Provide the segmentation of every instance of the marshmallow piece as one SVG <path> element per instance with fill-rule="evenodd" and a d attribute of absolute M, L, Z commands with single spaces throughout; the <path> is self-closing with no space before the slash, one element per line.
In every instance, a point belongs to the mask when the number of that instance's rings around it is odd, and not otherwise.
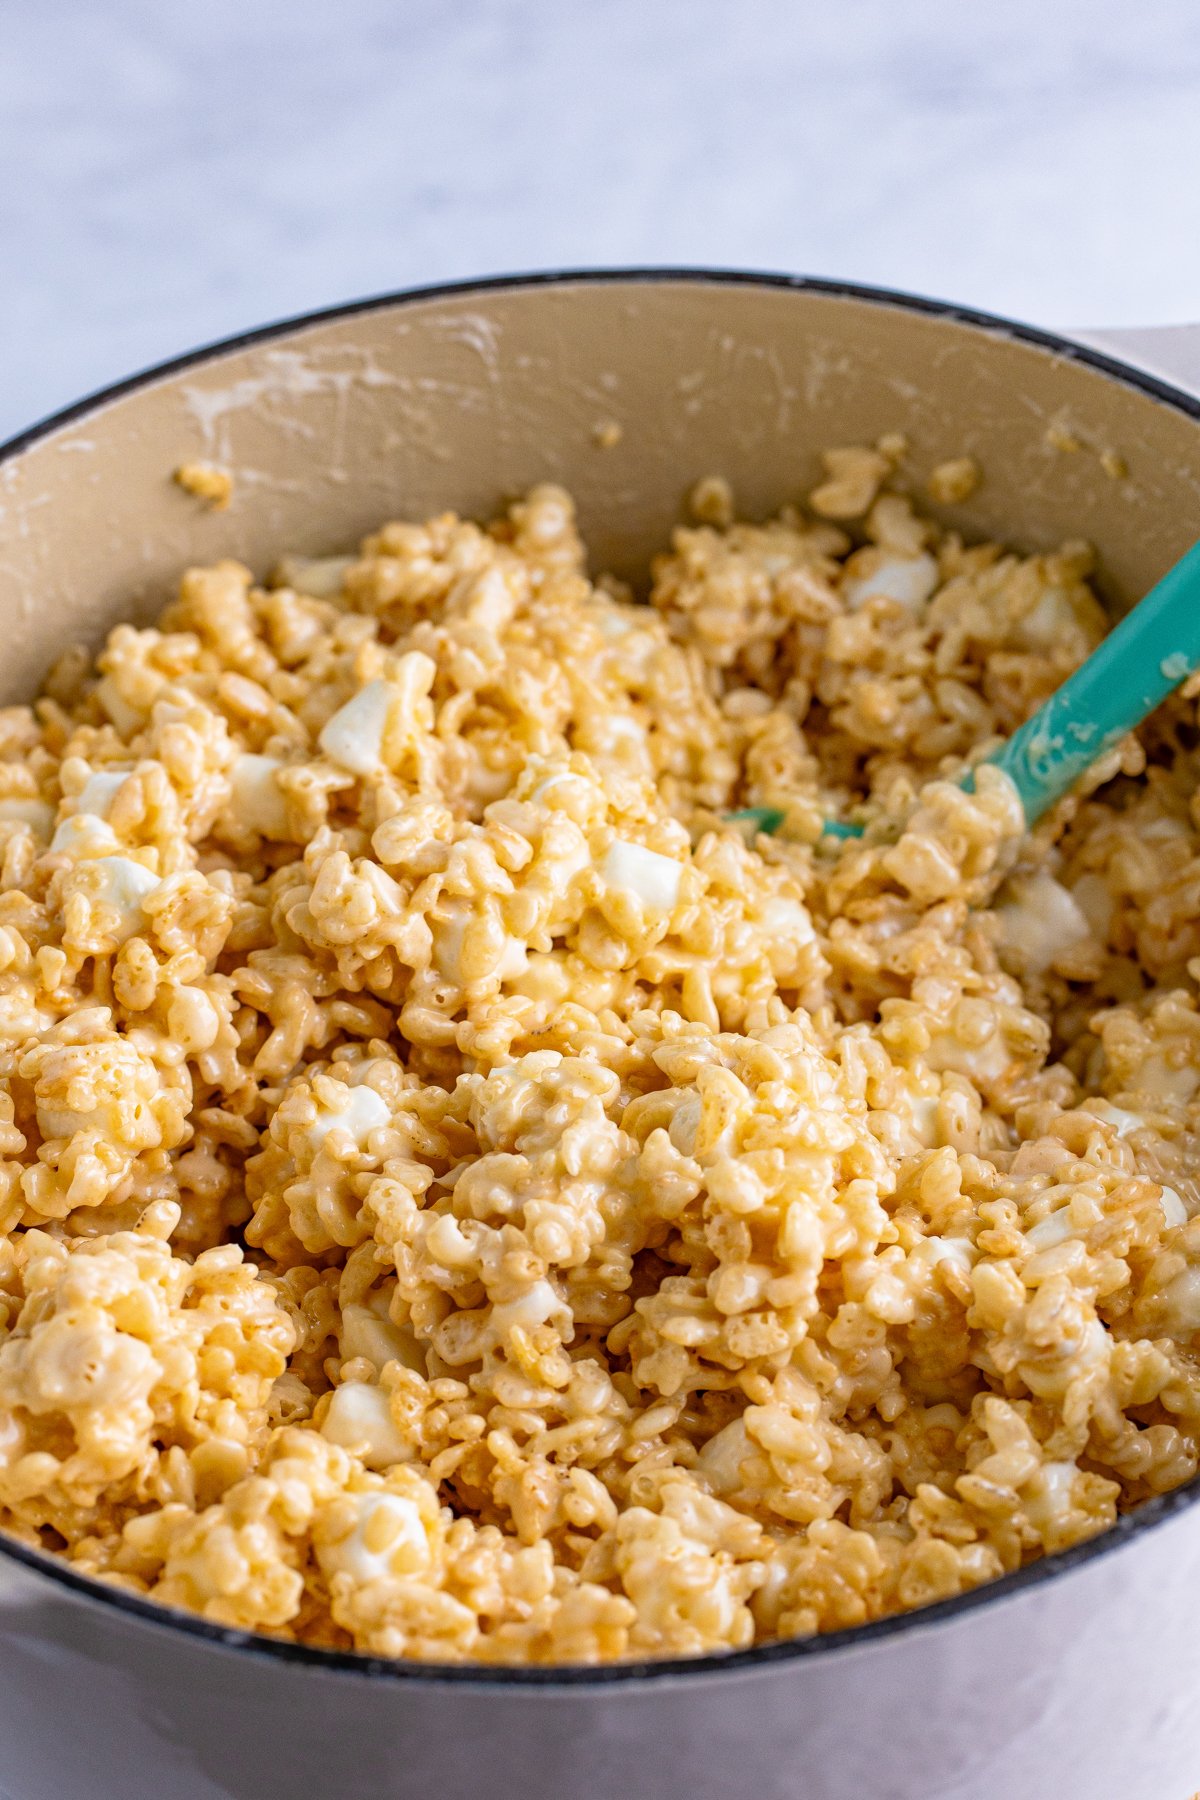
<path fill-rule="evenodd" d="M 609 848 L 599 872 L 609 885 L 631 892 L 646 910 L 652 912 L 670 912 L 676 904 L 682 871 L 681 865 L 673 859 L 626 840 L 616 839 Z"/>
<path fill-rule="evenodd" d="M 518 607 L 518 594 L 514 592 L 501 569 L 493 566 L 457 585 L 448 605 L 448 614 L 461 616 L 477 627 L 493 634 L 500 634 L 511 621 Z"/>
<path fill-rule="evenodd" d="M 1106 1099 L 1089 1099 L 1082 1108 L 1115 1128 L 1118 1138 L 1125 1139 L 1134 1131 L 1143 1127 L 1147 1123 L 1141 1114 L 1118 1107 Z"/>
<path fill-rule="evenodd" d="M 128 768 L 102 770 L 90 775 L 84 787 L 74 800 L 75 813 L 92 813 L 106 820 L 112 802 L 132 771 Z"/>
<path fill-rule="evenodd" d="M 971 1239 L 963 1236 L 948 1236 L 930 1235 L 920 1246 L 930 1267 L 935 1267 L 944 1262 L 952 1263 L 965 1273 L 970 1273 L 979 1252 Z"/>
<path fill-rule="evenodd" d="M 318 745 L 330 759 L 349 771 L 364 777 L 379 773 L 383 767 L 383 742 L 394 691 L 389 681 L 379 679 L 366 684 L 329 719 L 319 734 Z"/>
<path fill-rule="evenodd" d="M 316 1555 L 327 1577 L 346 1573 L 359 1585 L 392 1576 L 404 1577 L 427 1567 L 431 1558 L 427 1534 L 416 1501 L 383 1491 L 352 1495 L 358 1519 L 348 1534 L 334 1543 L 320 1543 Z"/>
<path fill-rule="evenodd" d="M 363 1356 L 381 1370 L 390 1361 L 396 1360 L 420 1373 L 425 1373 L 425 1357 L 412 1331 L 394 1324 L 389 1315 L 387 1295 L 380 1293 L 372 1296 L 373 1303 L 350 1302 L 343 1307 L 339 1329 L 339 1350 L 343 1362 Z"/>
<path fill-rule="evenodd" d="M 1170 1230 L 1187 1223 L 1188 1215 L 1187 1208 L 1181 1197 L 1173 1187 L 1161 1184 L 1161 1202 L 1166 1228 Z"/>
<path fill-rule="evenodd" d="M 580 777 L 570 770 L 561 770 L 543 779 L 531 792 L 529 796 L 530 803 L 545 803 L 548 797 L 560 784 L 579 781 Z"/>
<path fill-rule="evenodd" d="M 494 1342 L 502 1343 L 513 1329 L 518 1327 L 528 1333 L 546 1323 L 555 1322 L 556 1329 L 565 1328 L 570 1334 L 571 1320 L 570 1312 L 549 1281 L 542 1279 L 533 1283 L 527 1291 L 514 1301 L 493 1305 L 489 1323 Z"/>
<path fill-rule="evenodd" d="M 763 906 L 761 916 L 761 927 L 766 935 L 784 938 L 789 946 L 800 947 L 813 941 L 815 933 L 808 910 L 800 901 L 786 896 L 775 895 L 768 899 Z"/>
<path fill-rule="evenodd" d="M 116 939 L 120 944 L 140 929 L 144 922 L 143 900 L 160 885 L 159 878 L 141 864 L 122 856 L 100 856 L 92 865 L 100 878 L 91 889 L 92 897 L 110 907 L 117 915 Z"/>
<path fill-rule="evenodd" d="M 1077 1235 L 1078 1231 L 1072 1220 L 1070 1207 L 1067 1205 L 1048 1215 L 1026 1232 L 1027 1242 L 1037 1251 L 1054 1247 Z"/>
<path fill-rule="evenodd" d="M 50 1028 L 56 1021 L 56 1014 L 50 1009 L 36 1005 L 33 996 L 27 987 L 19 985 L 4 992 L 0 990 L 0 1045 L 13 1046 Z"/>
<path fill-rule="evenodd" d="M 739 1417 L 711 1437 L 700 1452 L 697 1461 L 697 1472 L 705 1477 L 715 1494 L 723 1495 L 735 1492 L 744 1485 L 741 1470 L 741 1463 L 755 1451 L 755 1446 L 751 1443 L 743 1420 Z"/>
<path fill-rule="evenodd" d="M 128 767 L 93 772 L 71 803 L 74 810 L 58 824 L 51 842 L 51 851 L 73 854 L 77 857 L 99 856 L 118 847 L 118 841 L 107 820 L 111 804 L 132 771 Z"/>
<path fill-rule="evenodd" d="M 613 761 L 623 765 L 636 765 L 646 771 L 650 768 L 646 732 L 638 721 L 626 714 L 614 713 L 600 717 L 589 724 L 586 742 L 582 745 L 593 759 Z"/>
<path fill-rule="evenodd" d="M 142 714 L 131 706 L 121 694 L 113 676 L 105 675 L 98 683 L 95 692 L 97 701 L 119 735 L 124 739 L 131 738 L 143 730 L 145 721 Z"/>
<path fill-rule="evenodd" d="M 1038 1531 L 1044 1533 L 1052 1529 L 1071 1508 L 1073 1487 L 1078 1470 L 1073 1462 L 1057 1461 L 1043 1464 L 1033 1480 L 1034 1490 L 1026 1500 L 1026 1509 L 1031 1522 Z"/>
<path fill-rule="evenodd" d="M 80 811 L 70 815 L 58 824 L 50 844 L 51 851 L 70 855 L 78 859 L 103 857 L 119 849 L 119 841 L 106 820 L 92 812 Z"/>
<path fill-rule="evenodd" d="M 1011 898 L 997 906 L 996 915 L 1001 925 L 1003 944 L 1013 962 L 1029 972 L 1042 973 L 1062 954 L 1091 936 L 1090 924 L 1074 895 L 1047 873 L 1041 872 L 1029 877 L 1015 879 L 1008 884 Z"/>
<path fill-rule="evenodd" d="M 1190 1101 L 1200 1083 L 1200 1070 L 1187 1065 L 1175 1066 L 1169 1063 L 1163 1053 L 1155 1052 L 1144 1060 L 1138 1073 L 1138 1087 L 1158 1099 L 1181 1103 Z"/>
<path fill-rule="evenodd" d="M 594 780 L 571 770 L 560 770 L 542 779 L 528 795 L 529 802 L 543 806 L 554 816 L 554 824 L 561 828 L 569 825 L 574 828 L 574 840 L 570 856 L 572 866 L 567 877 L 592 866 L 585 837 L 578 822 L 594 815 L 599 794 Z"/>
<path fill-rule="evenodd" d="M 843 593 L 850 608 L 856 610 L 872 597 L 885 597 L 893 599 L 915 610 L 927 601 L 938 585 L 939 571 L 937 561 L 926 552 L 915 556 L 890 555 L 880 562 L 872 574 L 855 577 L 844 584 Z"/>
<path fill-rule="evenodd" d="M 334 597 L 341 592 L 347 572 L 358 558 L 349 555 L 314 558 L 292 555 L 281 558 L 273 579 L 280 585 L 310 597 L 325 599 Z"/>
<path fill-rule="evenodd" d="M 461 981 L 460 960 L 467 927 L 472 915 L 470 903 L 460 897 L 444 902 L 445 917 L 433 920 L 432 927 L 434 961 L 439 972 L 446 980 L 457 984 Z"/>
<path fill-rule="evenodd" d="M 334 1391 L 320 1431 L 327 1440 L 358 1455 L 366 1467 L 377 1471 L 413 1459 L 415 1451 L 392 1420 L 387 1392 L 381 1387 L 363 1381 L 346 1381 Z"/>
<path fill-rule="evenodd" d="M 949 1070 L 964 1075 L 973 1081 L 997 1081 L 1004 1076 L 1014 1059 L 1001 1030 L 997 1029 L 980 1045 L 967 1045 L 951 1031 L 943 1031 L 933 1034 L 925 1056 L 927 1067 L 939 1073 Z"/>
<path fill-rule="evenodd" d="M 1189 1336 L 1200 1328 L 1200 1266 L 1193 1265 L 1185 1269 L 1168 1284 L 1163 1295 L 1168 1311 L 1168 1330 L 1172 1336 Z"/>
<path fill-rule="evenodd" d="M 429 696 L 436 674 L 436 663 L 424 652 L 412 651 L 398 659 L 393 680 L 377 679 L 366 684 L 329 719 L 318 736 L 319 746 L 330 759 L 360 777 L 381 773 L 385 767 L 384 750 L 393 708 L 399 707 L 399 716 L 392 728 L 392 737 L 402 727 L 404 741 L 411 741 L 419 731 L 433 728 L 434 708 Z"/>
<path fill-rule="evenodd" d="M 594 618 L 602 636 L 611 641 L 617 640 L 637 629 L 645 622 L 633 616 L 631 610 L 620 606 L 614 602 L 607 602 L 595 607 Z M 646 607 L 647 617 L 653 616 Z"/>
<path fill-rule="evenodd" d="M 228 813 L 234 824 L 272 839 L 286 839 L 288 831 L 287 804 L 276 778 L 283 765 L 279 758 L 256 753 L 244 753 L 231 770 L 231 796 Z"/>
<path fill-rule="evenodd" d="M 938 1111 L 940 1103 L 940 1095 L 919 1095 L 911 1098 L 911 1131 L 926 1148 L 936 1147 L 938 1142 Z"/>
<path fill-rule="evenodd" d="M 391 1123 L 391 1112 L 387 1103 L 377 1091 L 365 1084 L 346 1089 L 345 1099 L 335 1108 L 320 1107 L 317 1118 L 308 1130 L 313 1146 L 319 1146 L 334 1128 L 347 1132 L 359 1149 L 364 1148 L 371 1132 Z"/>
<path fill-rule="evenodd" d="M 1163 842 L 1179 842 L 1189 837 L 1189 827 L 1183 820 L 1169 816 L 1165 816 L 1154 820 L 1149 824 L 1139 828 L 1138 835 L 1142 841 Z"/>
<path fill-rule="evenodd" d="M 506 944 L 494 973 L 500 980 L 513 980 L 525 972 L 528 965 L 528 946 L 516 938 L 511 938 Z"/>
<path fill-rule="evenodd" d="M 1013 632 L 1015 642 L 1023 649 L 1048 652 L 1064 635 L 1073 634 L 1079 623 L 1077 615 L 1066 595 L 1058 589 L 1046 588 L 1033 607 L 1018 621 Z"/>

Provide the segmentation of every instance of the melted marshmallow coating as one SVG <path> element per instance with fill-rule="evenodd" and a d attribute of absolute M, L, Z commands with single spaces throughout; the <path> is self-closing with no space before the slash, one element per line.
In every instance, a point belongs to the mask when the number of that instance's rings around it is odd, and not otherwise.
<path fill-rule="evenodd" d="M 589 574 L 567 494 L 541 486 L 487 528 L 448 515 L 385 526 L 353 556 L 284 559 L 266 587 L 233 561 L 190 571 L 155 629 L 116 628 L 98 658 L 65 655 L 36 703 L 0 712 L 0 1528 L 112 1584 L 238 1627 L 391 1657 L 511 1663 L 689 1655 L 844 1627 L 955 1595 L 1087 1537 L 1196 1473 L 1200 1452 L 1200 853 L 1196 706 L 1185 690 L 1031 835 L 1007 780 L 985 768 L 970 795 L 956 785 L 965 761 L 1017 727 L 1103 635 L 1085 545 L 1033 558 L 948 535 L 899 492 L 898 439 L 834 453 L 809 501 L 764 524 L 735 523 L 728 487 L 710 478 L 653 571 L 648 604 Z M 774 839 L 726 817 L 756 805 L 787 813 Z M 820 842 L 823 815 L 866 821 L 862 841 Z"/>

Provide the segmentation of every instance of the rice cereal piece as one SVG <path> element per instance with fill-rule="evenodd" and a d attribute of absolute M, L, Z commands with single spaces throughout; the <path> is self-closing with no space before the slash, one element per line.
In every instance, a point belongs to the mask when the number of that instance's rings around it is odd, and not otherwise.
<path fill-rule="evenodd" d="M 133 1506 L 153 1493 L 158 1469 L 174 1446 L 192 1459 L 194 1484 L 219 1463 L 226 1481 L 243 1472 L 265 1443 L 269 1389 L 284 1369 L 295 1335 L 273 1292 L 234 1246 L 214 1246 L 192 1263 L 174 1256 L 164 1239 L 177 1219 L 177 1208 L 159 1207 L 140 1232 L 85 1238 L 66 1245 L 37 1230 L 7 1242 L 5 1284 L 13 1311 L 0 1348 L 0 1507 L 25 1524 L 64 1526 L 64 1536 L 74 1536 L 81 1513 L 101 1497 Z"/>
<path fill-rule="evenodd" d="M 892 482 L 904 441 L 830 452 L 811 511 L 740 523 L 725 485 L 705 483 L 638 600 L 622 581 L 590 577 L 570 496 L 544 484 L 485 526 L 449 514 L 385 523 L 352 554 L 280 557 L 270 587 L 232 560 L 188 571 L 156 626 L 118 626 L 97 658 L 62 658 L 37 706 L 0 709 L 0 1525 L 32 1545 L 54 1540 L 79 1570 L 235 1627 L 387 1656 L 497 1664 L 694 1655 L 850 1626 L 953 1596 L 1085 1538 L 1195 1474 L 1200 1433 L 1200 1013 L 1200 835 L 1190 690 L 1105 758 L 1032 837 L 1006 778 L 970 760 L 1029 716 L 1107 628 L 1084 543 L 1029 557 L 944 530 Z M 756 806 L 784 815 L 774 837 L 728 822 Z M 824 817 L 864 821 L 862 841 L 821 842 Z M 958 503 L 969 459 L 949 459 L 938 490 Z"/>

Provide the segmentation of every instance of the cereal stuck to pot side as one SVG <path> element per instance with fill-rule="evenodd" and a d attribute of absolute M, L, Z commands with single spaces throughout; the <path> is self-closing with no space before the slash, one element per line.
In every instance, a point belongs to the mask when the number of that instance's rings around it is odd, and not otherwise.
<path fill-rule="evenodd" d="M 190 571 L 156 629 L 117 628 L 94 664 L 68 657 L 37 704 L 0 711 L 0 1528 L 124 1588 L 240 1627 L 387 1656 L 504 1663 L 689 1655 L 844 1627 L 951 1596 L 1086 1538 L 1196 1473 L 1200 1450 L 1200 758 L 1195 699 L 1176 698 L 1030 836 L 1007 778 L 983 768 L 970 795 L 956 784 L 965 760 L 1014 729 L 1092 649 L 1105 629 L 1085 545 L 1030 558 L 947 534 L 893 487 L 904 441 L 830 451 L 812 506 L 740 524 L 729 484 L 710 478 L 653 571 L 648 605 L 588 573 L 568 494 L 541 486 L 486 529 L 451 516 L 385 526 L 352 557 L 282 557 L 269 587 L 233 561 Z M 759 806 L 787 815 L 779 837 L 754 836 L 727 814 Z M 865 820 L 864 840 L 821 842 L 824 816 Z M 947 462 L 934 491 L 962 499 L 978 472 Z"/>
<path fill-rule="evenodd" d="M 174 472 L 173 479 L 179 487 L 196 498 L 205 501 L 215 511 L 227 510 L 233 496 L 234 484 L 232 472 L 221 466 L 199 461 L 190 461 L 179 466 Z"/>

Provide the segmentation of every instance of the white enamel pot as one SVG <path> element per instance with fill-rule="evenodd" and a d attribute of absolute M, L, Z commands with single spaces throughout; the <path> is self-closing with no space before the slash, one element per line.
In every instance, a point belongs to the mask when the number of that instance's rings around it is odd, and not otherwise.
<path fill-rule="evenodd" d="M 539 478 L 573 488 L 597 565 L 635 576 L 678 518 L 683 494 L 699 475 L 724 472 L 749 515 L 771 510 L 813 481 L 819 448 L 906 430 L 917 469 L 969 450 L 988 477 L 970 503 L 943 515 L 962 530 L 1038 548 L 1081 534 L 1098 544 L 1104 596 L 1118 610 L 1146 588 L 1200 531 L 1200 330 L 1070 341 L 950 307 L 829 283 L 754 276 L 654 271 L 531 278 L 395 296 L 261 331 L 155 370 L 51 420 L 0 451 L 0 702 L 26 696 L 65 641 L 96 638 L 119 617 L 151 618 L 184 564 L 231 553 L 262 569 L 282 546 L 310 554 L 342 550 L 382 518 L 451 506 L 476 514 Z M 1087 1544 L 951 1603 L 837 1635 L 692 1662 L 591 1670 L 444 1670 L 310 1651 L 165 1612 L 74 1575 L 63 1562 L 0 1538 L 0 1795 L 5 1800 L 694 1800 L 1187 1800 L 1200 1785 L 1200 1489 L 1192 1482 Z M 239 478 L 232 508 L 205 512 L 170 483 L 170 472 L 189 456 L 228 462 Z"/>

